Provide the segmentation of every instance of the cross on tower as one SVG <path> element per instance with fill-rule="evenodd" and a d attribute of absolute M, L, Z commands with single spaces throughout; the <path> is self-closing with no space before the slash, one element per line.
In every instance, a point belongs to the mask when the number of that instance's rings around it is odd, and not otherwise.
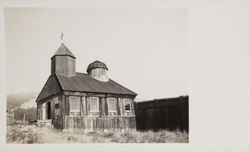
<path fill-rule="evenodd" d="M 60 37 L 62 41 L 63 39 L 64 34 L 62 32 Z"/>

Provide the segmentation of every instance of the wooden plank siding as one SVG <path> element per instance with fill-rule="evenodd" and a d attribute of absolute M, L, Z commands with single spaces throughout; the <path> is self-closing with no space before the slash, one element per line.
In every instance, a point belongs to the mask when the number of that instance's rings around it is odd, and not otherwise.
<path fill-rule="evenodd" d="M 64 118 L 58 118 L 53 120 L 54 127 L 60 129 L 68 129 L 73 128 L 88 129 L 92 130 L 95 129 L 121 129 L 132 128 L 136 128 L 136 126 L 135 117 L 66 117 Z"/>
<path fill-rule="evenodd" d="M 74 76 L 76 75 L 75 68 L 75 59 L 70 56 L 54 56 L 51 60 L 51 75 L 56 74 L 54 73 L 59 74 L 67 76 Z"/>
<path fill-rule="evenodd" d="M 134 110 L 134 103 L 133 99 L 129 98 L 126 98 L 131 100 L 131 111 L 127 113 L 124 109 L 123 98 L 120 98 L 116 97 L 116 112 L 109 112 L 108 109 L 107 98 L 110 97 L 114 98 L 114 96 L 107 96 L 99 95 L 95 96 L 95 94 L 91 93 L 92 96 L 86 96 L 90 94 L 69 93 L 68 91 L 67 95 L 63 95 L 58 97 L 58 102 L 62 104 L 60 104 L 61 117 L 54 117 L 52 123 L 54 127 L 59 129 L 76 128 L 83 128 L 90 129 L 97 128 L 101 129 L 118 128 L 135 128 L 136 126 Z M 70 96 L 76 96 L 80 97 L 80 103 L 79 105 L 80 111 L 79 115 L 71 115 L 70 112 Z M 90 97 L 98 97 L 99 105 L 99 111 L 97 112 L 91 112 L 90 109 Z M 83 95 L 85 96 L 80 96 Z"/>
<path fill-rule="evenodd" d="M 151 100 L 152 101 L 143 102 L 139 102 L 135 104 L 136 111 L 135 116 L 136 114 L 136 122 L 137 130 L 145 131 L 147 130 L 151 130 L 156 131 L 164 129 L 173 130 L 178 129 L 182 130 L 186 130 L 188 132 L 189 128 L 189 124 L 188 103 L 188 96 L 184 96 L 184 97 L 165 99 Z"/>
<path fill-rule="evenodd" d="M 60 104 L 61 97 L 63 97 L 59 94 L 60 95 L 55 95 L 48 98 L 42 102 L 37 103 L 37 116 L 38 120 L 42 120 L 43 119 L 42 116 L 44 111 L 46 115 L 45 119 L 47 119 L 47 111 L 48 113 L 47 109 L 48 111 L 47 107 L 46 107 L 48 103 L 52 104 L 51 105 L 51 109 L 50 114 L 51 114 L 51 118 L 55 118 L 56 117 L 55 112 L 55 103 L 57 99 Z M 46 108 L 44 110 L 43 107 L 44 105 Z"/>

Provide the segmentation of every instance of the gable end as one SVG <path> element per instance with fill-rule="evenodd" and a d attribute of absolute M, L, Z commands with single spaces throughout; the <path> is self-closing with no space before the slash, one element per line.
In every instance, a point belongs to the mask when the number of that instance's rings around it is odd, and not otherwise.
<path fill-rule="evenodd" d="M 61 92 L 62 92 L 62 88 L 57 78 L 55 77 L 57 76 L 50 76 L 46 82 L 42 90 L 36 100 L 36 102 L 38 102 L 52 96 L 57 94 Z"/>

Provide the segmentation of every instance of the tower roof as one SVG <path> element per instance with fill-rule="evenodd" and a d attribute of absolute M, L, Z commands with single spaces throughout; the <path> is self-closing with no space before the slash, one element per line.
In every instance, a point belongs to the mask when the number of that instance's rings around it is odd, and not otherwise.
<path fill-rule="evenodd" d="M 107 66 L 102 62 L 100 61 L 95 61 L 93 62 L 88 65 L 87 72 L 89 73 L 92 69 L 97 68 L 103 68 L 107 70 L 108 70 Z"/>
<path fill-rule="evenodd" d="M 55 56 L 70 56 L 74 58 L 76 58 L 70 50 L 66 47 L 64 43 L 60 43 L 62 44 L 60 46 L 52 57 L 53 58 Z"/>

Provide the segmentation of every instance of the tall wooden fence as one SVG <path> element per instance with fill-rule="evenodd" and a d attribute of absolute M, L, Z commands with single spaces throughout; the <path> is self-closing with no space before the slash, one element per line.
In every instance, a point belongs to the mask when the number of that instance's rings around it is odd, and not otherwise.
<path fill-rule="evenodd" d="M 137 130 L 145 131 L 146 130 L 150 130 L 157 131 L 163 129 L 174 130 L 178 129 L 182 131 L 184 130 L 188 132 L 189 130 L 189 111 L 188 96 L 182 96 L 177 98 L 159 99 L 148 101 L 135 103 L 136 119 L 136 126 Z"/>

